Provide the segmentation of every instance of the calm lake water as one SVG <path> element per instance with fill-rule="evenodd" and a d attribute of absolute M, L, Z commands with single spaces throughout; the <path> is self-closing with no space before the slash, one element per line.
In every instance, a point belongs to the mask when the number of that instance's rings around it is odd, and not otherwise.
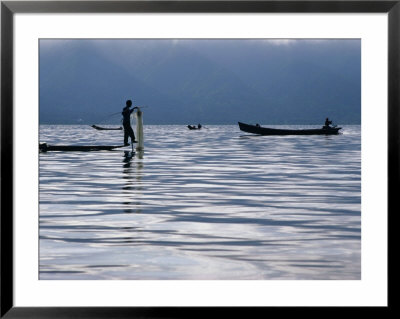
<path fill-rule="evenodd" d="M 200 279 L 327 280 L 331 279 L 356 280 L 361 279 L 361 133 L 360 126 L 343 126 L 343 134 L 335 136 L 253 136 L 240 131 L 237 125 L 208 126 L 200 131 L 190 131 L 183 125 L 144 126 L 144 154 L 131 154 L 128 147 L 112 151 L 90 152 L 55 152 L 41 153 L 39 157 L 40 175 L 40 279 L 123 279 Z M 87 125 L 73 126 L 40 125 L 40 141 L 50 144 L 78 145 L 120 145 L 123 141 L 123 131 L 97 131 Z"/>

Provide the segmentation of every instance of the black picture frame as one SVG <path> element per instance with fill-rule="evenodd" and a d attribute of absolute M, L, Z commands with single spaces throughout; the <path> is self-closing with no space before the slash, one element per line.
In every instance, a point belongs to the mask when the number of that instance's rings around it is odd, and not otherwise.
<path fill-rule="evenodd" d="M 13 22 L 15 13 L 101 13 L 138 12 L 183 13 L 248 12 L 289 13 L 293 12 L 316 13 L 388 13 L 388 115 L 388 220 L 398 211 L 399 159 L 400 130 L 398 124 L 399 119 L 400 88 L 400 0 L 392 1 L 369 0 L 341 1 L 314 0 L 302 1 L 260 0 L 262 1 L 1 1 L 1 265 L 1 299 L 0 318 L 11 318 L 176 318 L 181 317 L 188 318 L 201 315 L 225 316 L 229 314 L 252 316 L 250 311 L 260 311 L 265 314 L 274 309 L 263 307 L 249 308 L 243 307 L 234 309 L 221 307 L 214 308 L 204 307 L 199 308 L 183 307 L 63 307 L 15 307 L 13 300 L 13 154 Z M 288 307 L 281 314 L 293 313 L 298 316 L 311 309 L 304 307 Z M 379 307 L 379 310 L 388 311 L 393 304 L 393 296 L 388 292 L 388 307 Z M 388 222 L 388 246 L 390 252 L 390 237 L 393 233 Z M 359 311 L 359 308 L 346 308 L 346 312 L 353 310 Z M 336 314 L 336 309 L 329 309 L 332 314 Z M 388 266 L 391 260 L 389 255 Z"/>

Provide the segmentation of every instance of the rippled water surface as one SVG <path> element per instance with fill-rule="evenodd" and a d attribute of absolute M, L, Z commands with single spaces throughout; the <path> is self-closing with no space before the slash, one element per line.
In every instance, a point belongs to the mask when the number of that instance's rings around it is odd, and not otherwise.
<path fill-rule="evenodd" d="M 199 131 L 190 131 L 183 125 L 147 126 L 144 131 L 145 149 L 143 154 L 131 154 L 128 147 L 112 151 L 88 152 L 49 152 L 40 154 L 40 279 L 290 279 L 361 279 L 361 179 L 360 126 L 343 126 L 343 134 L 335 136 L 255 136 L 240 132 L 237 125 L 209 126 Z M 50 144 L 121 145 L 123 140 L 123 131 L 97 131 L 89 126 L 64 126 L 42 125 L 40 129 L 40 141 Z"/>

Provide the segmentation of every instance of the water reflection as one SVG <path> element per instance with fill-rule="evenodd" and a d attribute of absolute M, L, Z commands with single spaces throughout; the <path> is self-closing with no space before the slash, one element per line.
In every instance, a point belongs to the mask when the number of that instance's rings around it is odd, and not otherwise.
<path fill-rule="evenodd" d="M 360 279 L 361 234 L 360 193 L 361 188 L 360 127 L 345 127 L 343 135 L 331 137 L 278 137 L 242 136 L 236 126 L 212 126 L 195 134 L 187 133 L 187 128 L 178 126 L 145 127 L 146 153 L 117 151 L 79 154 L 51 153 L 40 155 L 40 279 L 326 279 Z M 86 144 L 87 134 L 84 127 L 61 127 L 60 131 L 45 126 L 41 128 L 41 139 L 56 144 L 73 136 Z M 121 138 L 112 132 L 106 135 L 90 135 L 91 139 L 99 138 L 98 143 L 113 144 Z"/>
<path fill-rule="evenodd" d="M 122 178 L 124 180 L 124 184 L 122 188 L 123 192 L 123 202 L 124 207 L 123 211 L 126 213 L 142 213 L 141 203 L 140 198 L 143 197 L 142 173 L 143 167 L 143 154 L 139 155 L 133 151 L 124 151 L 123 159 L 123 163 Z"/>
<path fill-rule="evenodd" d="M 136 152 L 130 151 L 124 151 L 123 160 L 124 165 L 122 166 L 125 168 L 129 168 L 131 166 L 132 158 L 134 157 L 135 153 Z"/>

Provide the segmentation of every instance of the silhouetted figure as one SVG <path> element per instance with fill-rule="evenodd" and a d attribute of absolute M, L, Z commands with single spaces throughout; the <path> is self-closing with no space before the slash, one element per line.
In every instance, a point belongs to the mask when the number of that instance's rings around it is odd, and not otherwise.
<path fill-rule="evenodd" d="M 186 126 L 191 130 L 197 130 L 202 128 L 201 124 L 198 124 L 197 127 L 194 125 L 193 126 L 191 125 Z"/>
<path fill-rule="evenodd" d="M 332 125 L 332 120 L 331 122 L 328 118 L 326 118 L 324 128 L 329 128 L 330 126 L 331 123 Z"/>
<path fill-rule="evenodd" d="M 124 144 L 125 146 L 129 145 L 128 141 L 128 137 L 132 138 L 131 139 L 131 143 L 135 143 L 135 136 L 132 128 L 130 122 L 130 117 L 131 113 L 138 107 L 135 107 L 131 109 L 129 108 L 133 105 L 131 100 L 126 100 L 126 105 L 123 109 L 122 114 L 123 118 L 124 136 Z"/>

